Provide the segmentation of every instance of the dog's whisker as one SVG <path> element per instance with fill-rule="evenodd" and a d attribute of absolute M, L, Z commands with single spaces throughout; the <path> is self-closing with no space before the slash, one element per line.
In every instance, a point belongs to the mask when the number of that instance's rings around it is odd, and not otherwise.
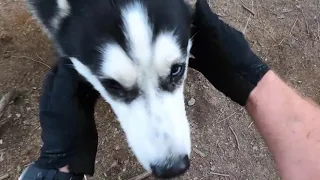
<path fill-rule="evenodd" d="M 193 40 L 196 35 L 201 31 L 199 30 L 189 39 Z"/>

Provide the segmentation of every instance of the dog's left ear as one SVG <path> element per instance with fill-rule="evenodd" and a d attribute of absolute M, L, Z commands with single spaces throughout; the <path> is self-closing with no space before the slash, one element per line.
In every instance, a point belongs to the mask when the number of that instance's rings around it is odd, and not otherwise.
<path fill-rule="evenodd" d="M 193 14 L 195 10 L 194 9 L 194 5 L 193 5 L 189 3 L 187 3 L 187 5 L 189 13 L 190 18 Z"/>
<path fill-rule="evenodd" d="M 188 18 L 189 16 L 191 23 L 193 20 L 193 15 L 195 11 L 195 10 L 194 6 L 196 5 L 185 2 L 188 9 Z"/>

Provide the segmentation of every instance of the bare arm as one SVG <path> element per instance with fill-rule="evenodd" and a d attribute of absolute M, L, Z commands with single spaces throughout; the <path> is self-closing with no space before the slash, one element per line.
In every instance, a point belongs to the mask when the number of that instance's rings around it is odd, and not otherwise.
<path fill-rule="evenodd" d="M 288 86 L 270 70 L 262 79 L 250 95 L 246 105 L 246 109 L 253 119 L 257 128 L 265 140 L 267 145 L 273 155 L 281 177 L 285 180 L 315 180 L 320 178 L 320 110 L 318 106 L 308 100 L 304 99 Z"/>
<path fill-rule="evenodd" d="M 282 180 L 320 180 L 320 110 L 317 105 L 303 98 L 288 86 L 274 73 L 270 69 L 257 55 L 253 53 L 243 34 L 222 21 L 216 14 L 212 12 L 206 0 L 197 0 L 193 24 L 195 29 L 194 31 L 192 53 L 196 59 L 192 59 L 189 66 L 199 71 L 219 90 L 239 104 L 245 106 L 247 110 L 252 117 L 258 130 L 264 138 L 269 149 L 273 155 Z"/>

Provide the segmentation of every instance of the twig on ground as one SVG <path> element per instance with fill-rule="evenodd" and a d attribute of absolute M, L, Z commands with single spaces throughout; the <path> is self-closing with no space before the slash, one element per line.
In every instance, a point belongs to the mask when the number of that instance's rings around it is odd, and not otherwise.
<path fill-rule="evenodd" d="M 303 10 L 301 9 L 303 8 L 299 8 L 303 16 L 305 23 L 307 31 L 307 34 L 310 34 L 310 31 L 308 23 Z"/>
<path fill-rule="evenodd" d="M 15 90 L 13 90 L 9 92 L 1 98 L 0 103 L 0 116 L 1 118 L 5 110 L 9 104 L 11 102 L 15 100 L 19 95 L 19 93 Z"/>
<path fill-rule="evenodd" d="M 40 128 L 39 124 L 37 127 L 36 125 L 36 129 L 35 127 L 31 132 L 32 132 Z"/>
<path fill-rule="evenodd" d="M 250 128 L 253 124 L 254 122 L 253 121 L 249 124 L 248 128 Z"/>
<path fill-rule="evenodd" d="M 238 138 L 236 134 L 233 129 L 229 126 L 229 127 L 231 131 L 235 137 L 237 145 L 237 148 L 240 152 L 240 146 Z"/>
<path fill-rule="evenodd" d="M 206 154 L 199 150 L 195 148 L 193 148 L 193 151 L 197 154 L 203 158 L 207 157 L 206 156 Z"/>
<path fill-rule="evenodd" d="M 303 16 L 304 22 L 305 20 L 305 25 L 307 30 L 307 34 L 310 35 L 312 36 L 310 37 L 315 37 L 313 33 L 310 28 L 308 23 L 304 12 L 302 8 L 299 6 L 298 8 L 301 12 Z"/>
<path fill-rule="evenodd" d="M 274 42 L 278 42 L 277 41 L 270 33 L 269 35 Z"/>
<path fill-rule="evenodd" d="M 45 62 L 43 58 L 41 58 L 36 52 L 36 56 L 43 62 Z"/>
<path fill-rule="evenodd" d="M 210 174 L 217 175 L 217 176 L 230 177 L 230 175 L 226 174 L 217 173 L 213 172 L 210 172 Z"/>
<path fill-rule="evenodd" d="M 294 28 L 297 21 L 298 21 L 298 17 L 297 17 L 289 32 L 289 34 L 290 36 Z"/>
<path fill-rule="evenodd" d="M 277 16 L 279 15 L 266 7 L 262 6 L 261 7 L 268 11 L 272 14 L 276 16 Z"/>
<path fill-rule="evenodd" d="M 17 58 L 21 59 L 22 58 L 27 59 L 34 62 L 39 63 L 49 68 L 50 69 L 52 68 L 47 64 L 44 62 L 35 60 L 26 56 L 12 56 L 13 58 Z"/>
<path fill-rule="evenodd" d="M 229 15 L 222 14 L 218 13 L 216 13 L 219 17 L 224 18 L 224 17 L 228 17 Z"/>
<path fill-rule="evenodd" d="M 236 112 L 235 112 L 229 116 L 225 118 L 220 121 L 217 122 L 218 124 L 225 121 L 226 120 L 230 118 L 236 114 Z"/>
<path fill-rule="evenodd" d="M 285 9 L 281 12 L 284 13 L 289 13 L 295 11 L 292 9 Z"/>
<path fill-rule="evenodd" d="M 318 40 L 320 40 L 320 23 L 319 18 L 320 12 L 319 12 L 316 18 L 317 20 L 317 34 L 318 38 L 317 36 Z M 319 2 L 319 1 L 318 0 L 318 2 Z"/>
<path fill-rule="evenodd" d="M 279 43 L 278 45 L 274 45 L 276 46 L 280 46 L 283 42 L 285 39 L 284 37 Z"/>
<path fill-rule="evenodd" d="M 248 8 L 242 0 L 240 0 L 241 4 L 242 7 L 249 12 L 254 16 L 255 16 L 255 13 L 252 9 Z"/>
<path fill-rule="evenodd" d="M 255 41 L 253 45 L 252 44 L 251 48 L 254 48 L 257 43 L 257 41 Z"/>
<path fill-rule="evenodd" d="M 248 25 L 250 20 L 251 20 L 251 13 L 248 18 L 245 26 L 242 32 L 245 36 L 246 30 Z"/>
<path fill-rule="evenodd" d="M 298 21 L 298 17 L 297 17 L 290 30 L 288 36 L 284 37 L 279 43 L 278 46 L 280 46 L 286 38 L 290 36 L 294 28 L 297 21 Z"/>
<path fill-rule="evenodd" d="M 152 174 L 150 172 L 147 172 L 143 173 L 128 180 L 142 180 L 150 176 Z"/>
<path fill-rule="evenodd" d="M 104 177 L 108 178 L 107 174 L 105 172 L 103 173 Z"/>
<path fill-rule="evenodd" d="M 1 176 L 0 175 L 0 180 L 3 180 L 9 178 L 9 174 L 5 174 Z"/>
<path fill-rule="evenodd" d="M 246 32 L 247 27 L 251 19 L 252 15 L 251 13 L 248 18 L 245 26 L 242 33 L 245 34 Z M 252 7 L 253 10 L 253 0 L 251 1 Z"/>

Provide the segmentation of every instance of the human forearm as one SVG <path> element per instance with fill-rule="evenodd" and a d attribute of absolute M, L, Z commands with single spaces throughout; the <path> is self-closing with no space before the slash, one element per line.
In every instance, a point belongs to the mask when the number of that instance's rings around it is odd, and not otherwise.
<path fill-rule="evenodd" d="M 266 142 L 266 143 L 274 157 L 276 164 L 282 178 L 285 179 L 296 180 L 319 179 L 320 175 L 320 110 L 315 104 L 311 103 L 304 99 L 282 81 L 270 70 L 263 78 L 252 92 L 249 97 L 248 101 L 246 105 L 247 110 L 254 120 L 256 127 L 262 135 Z"/>

